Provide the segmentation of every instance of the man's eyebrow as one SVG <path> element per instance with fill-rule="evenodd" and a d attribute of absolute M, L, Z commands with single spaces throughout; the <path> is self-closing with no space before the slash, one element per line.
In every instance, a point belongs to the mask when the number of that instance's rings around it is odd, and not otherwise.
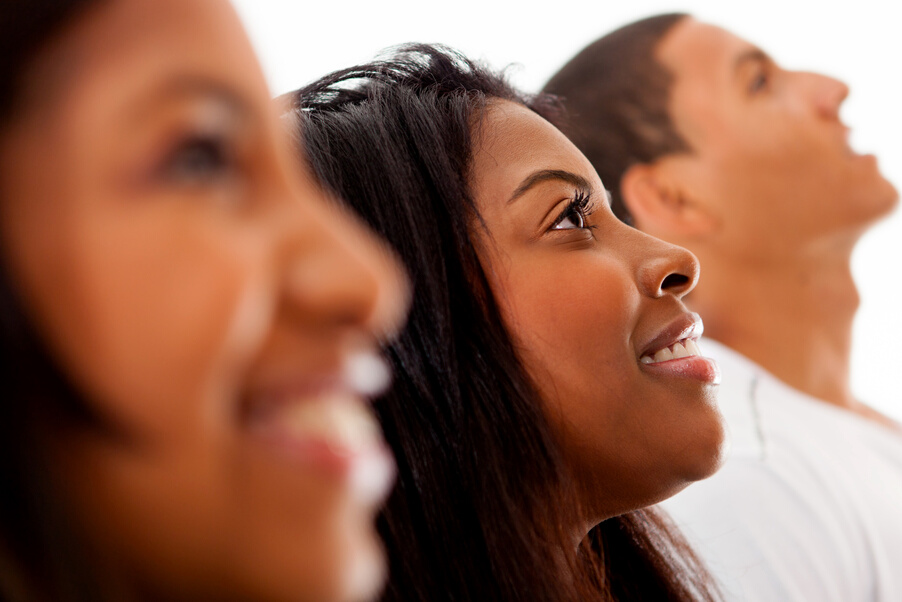
<path fill-rule="evenodd" d="M 561 181 L 570 184 L 587 193 L 592 192 L 592 187 L 586 179 L 581 176 L 574 173 L 563 170 L 549 169 L 534 172 L 524 179 L 516 189 L 506 203 L 511 204 L 526 193 L 532 188 L 541 183 L 549 181 Z"/>
<path fill-rule="evenodd" d="M 761 62 L 766 63 L 771 61 L 770 56 L 762 50 L 758 48 L 750 48 L 737 56 L 734 61 L 733 73 L 738 73 L 745 64 L 752 62 Z"/>

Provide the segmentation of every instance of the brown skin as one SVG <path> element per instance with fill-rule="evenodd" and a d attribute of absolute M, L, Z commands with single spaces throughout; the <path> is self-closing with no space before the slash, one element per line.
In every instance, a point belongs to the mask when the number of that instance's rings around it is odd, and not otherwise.
<path fill-rule="evenodd" d="M 602 183 L 585 157 L 555 127 L 520 105 L 500 100 L 491 107 L 481 128 L 472 170 L 474 198 L 489 231 L 476 227 L 479 252 L 507 325 L 521 349 L 523 362 L 547 401 L 547 413 L 581 486 L 588 523 L 579 526 L 578 538 L 603 519 L 665 499 L 696 480 L 710 476 L 720 464 L 723 430 L 715 399 L 716 386 L 688 378 L 650 373 L 639 364 L 642 344 L 686 311 L 680 299 L 697 283 L 698 265 L 692 254 L 621 224 L 610 210 Z M 507 202 L 529 176 L 541 170 L 562 170 L 584 180 L 593 210 L 585 214 L 585 227 L 579 227 L 580 216 L 572 214 L 555 226 L 579 187 L 563 178 L 552 178 L 537 184 L 513 201 Z M 677 274 L 685 276 L 679 284 L 664 284 L 665 277 Z"/>
<path fill-rule="evenodd" d="M 378 500 L 364 497 L 341 476 L 282 458 L 250 436 L 237 414 L 246 392 L 286 373 L 312 378 L 335 371 L 350 351 L 372 348 L 374 338 L 397 328 L 404 312 L 405 282 L 398 266 L 365 230 L 337 211 L 297 165 L 249 44 L 232 7 L 220 0 L 114 0 L 101 4 L 71 25 L 41 53 L 31 71 L 25 108 L 0 141 L 0 223 L 6 263 L 40 334 L 93 409 L 122 429 L 129 442 L 65 428 L 56 433 L 62 477 L 79 518 L 123 599 L 362 600 L 376 595 L 384 575 L 384 560 L 372 522 Z"/>
<path fill-rule="evenodd" d="M 880 173 L 874 156 L 855 154 L 848 146 L 839 110 L 849 91 L 843 83 L 823 75 L 782 69 L 756 47 L 724 30 L 687 18 L 676 25 L 659 44 L 655 54 L 675 77 L 669 104 L 674 124 L 694 151 L 665 157 L 653 164 L 632 167 L 623 178 L 622 191 L 639 229 L 688 248 L 698 256 L 707 277 L 693 293 L 689 303 L 706 318 L 706 334 L 739 351 L 794 388 L 828 402 L 873 417 L 874 412 L 854 399 L 849 388 L 849 359 L 852 321 L 859 302 L 849 266 L 852 249 L 865 230 L 897 205 L 897 191 Z"/>

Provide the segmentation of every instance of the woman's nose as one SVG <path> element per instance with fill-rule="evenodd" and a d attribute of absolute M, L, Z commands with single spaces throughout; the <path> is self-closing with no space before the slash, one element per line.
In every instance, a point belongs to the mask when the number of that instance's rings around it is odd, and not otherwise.
<path fill-rule="evenodd" d="M 409 303 L 409 284 L 403 268 L 390 250 L 350 214 L 324 195 L 316 185 L 303 186 L 299 193 L 304 215 L 296 217 L 300 222 L 291 245 L 290 259 L 285 271 L 286 292 L 294 306 L 307 316 L 323 325 L 344 325 L 368 330 L 379 338 L 389 337 L 402 326 Z"/>
<path fill-rule="evenodd" d="M 640 232 L 636 232 L 645 238 L 645 243 L 650 250 L 639 263 L 638 272 L 638 281 L 640 289 L 646 296 L 657 298 L 667 295 L 672 295 L 679 299 L 689 293 L 696 285 L 699 277 L 700 269 L 697 258 L 687 249 L 665 242 Z"/>

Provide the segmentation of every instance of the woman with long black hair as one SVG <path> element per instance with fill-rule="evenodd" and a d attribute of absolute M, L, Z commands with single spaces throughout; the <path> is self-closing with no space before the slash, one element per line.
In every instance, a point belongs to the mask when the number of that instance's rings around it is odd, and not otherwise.
<path fill-rule="evenodd" d="M 328 206 L 318 186 L 298 167 L 243 29 L 227 2 L 216 0 L 5 0 L 0 6 L 0 359 L 0 601 L 21 602 L 176 600 L 330 601 L 371 600 L 382 586 L 385 564 L 372 519 L 392 480 L 393 466 L 365 400 L 386 385 L 387 370 L 375 342 L 398 328 L 406 303 L 401 268 L 365 230 Z"/>
<path fill-rule="evenodd" d="M 445 48 L 413 45 L 381 61 L 336 72 L 289 95 L 306 156 L 320 180 L 390 242 L 413 276 L 414 298 L 408 328 L 386 349 L 397 375 L 394 388 L 376 402 L 376 410 L 399 463 L 399 483 L 379 520 L 390 558 L 389 600 L 519 601 L 554 600 L 712 600 L 717 590 L 682 540 L 650 505 L 711 474 L 719 464 L 724 431 L 713 399 L 718 370 L 695 346 L 702 324 L 680 301 L 696 282 L 699 268 L 693 255 L 623 225 L 611 212 L 607 195 L 592 166 L 544 116 L 555 117 L 553 98 L 523 96 L 497 75 Z"/>

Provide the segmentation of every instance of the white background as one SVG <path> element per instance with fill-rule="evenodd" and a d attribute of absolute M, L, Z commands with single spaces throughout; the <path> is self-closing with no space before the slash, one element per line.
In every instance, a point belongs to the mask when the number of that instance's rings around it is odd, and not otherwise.
<path fill-rule="evenodd" d="M 843 121 L 853 129 L 852 144 L 859 151 L 875 152 L 884 172 L 898 186 L 902 186 L 902 128 L 899 113 L 902 108 L 902 21 L 899 0 L 862 0 L 842 2 L 799 0 L 739 2 L 724 0 L 691 0 L 676 4 L 656 0 L 602 1 L 557 0 L 522 3 L 471 0 L 438 2 L 399 0 L 378 1 L 234 0 L 257 48 L 274 93 L 287 92 L 330 71 L 369 60 L 381 49 L 405 42 L 442 42 L 497 67 L 516 64 L 512 82 L 527 91 L 535 91 L 570 57 L 594 39 L 616 27 L 642 17 L 663 12 L 688 12 L 701 19 L 718 24 L 761 46 L 786 67 L 824 72 L 844 80 L 853 90 L 842 111 Z M 854 269 L 863 302 L 855 325 L 852 380 L 855 393 L 882 411 L 902 420 L 902 361 L 902 312 L 900 308 L 902 269 L 902 217 L 898 212 L 864 238 L 854 257 Z"/>

